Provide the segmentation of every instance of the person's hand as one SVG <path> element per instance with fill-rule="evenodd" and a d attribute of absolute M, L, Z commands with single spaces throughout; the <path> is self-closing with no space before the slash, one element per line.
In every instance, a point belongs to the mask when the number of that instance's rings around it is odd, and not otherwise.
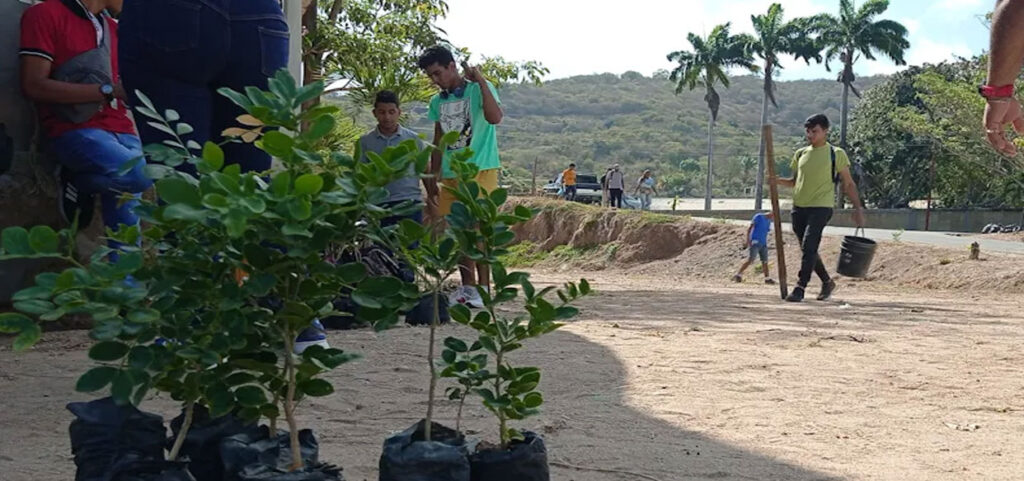
<path fill-rule="evenodd" d="M 484 81 L 484 77 L 480 70 L 479 66 L 472 66 L 467 63 L 463 62 L 464 73 L 464 77 L 470 82 L 479 83 Z"/>
<path fill-rule="evenodd" d="M 1019 101 L 1013 97 L 1002 99 L 988 99 L 985 110 L 983 124 L 988 142 L 1000 153 L 1011 156 L 1016 154 L 1016 147 L 1006 136 L 1006 129 L 1011 124 L 1017 133 L 1024 133 L 1024 116 Z"/>
<path fill-rule="evenodd" d="M 128 99 L 128 95 L 122 84 L 119 82 L 114 85 L 114 89 L 113 94 L 115 98 L 124 100 Z"/>
<path fill-rule="evenodd" d="M 861 228 L 865 227 L 865 216 L 864 212 L 862 208 L 858 208 L 854 210 L 853 219 L 857 227 Z"/>

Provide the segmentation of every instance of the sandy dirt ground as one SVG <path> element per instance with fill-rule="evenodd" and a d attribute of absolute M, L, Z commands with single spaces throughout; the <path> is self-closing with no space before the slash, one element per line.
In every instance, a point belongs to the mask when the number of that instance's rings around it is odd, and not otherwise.
<path fill-rule="evenodd" d="M 541 384 L 546 400 L 542 414 L 519 425 L 542 432 L 548 444 L 554 480 L 597 481 L 626 480 L 1020 480 L 1024 467 L 1024 413 L 1024 302 L 1019 294 L 922 290 L 867 282 L 841 284 L 834 300 L 793 305 L 779 302 L 778 287 L 713 280 L 689 281 L 673 276 L 612 270 L 586 274 L 601 293 L 583 301 L 581 318 L 520 351 L 517 358 L 540 366 L 545 374 Z M 305 405 L 301 420 L 320 436 L 322 459 L 344 466 L 347 480 L 374 480 L 383 438 L 410 425 L 426 412 L 426 328 L 401 328 L 378 334 L 367 331 L 330 332 L 332 345 L 363 354 L 364 358 L 330 373 L 338 392 Z M 72 480 L 74 475 L 67 430 L 71 417 L 63 405 L 91 397 L 73 392 L 74 381 L 89 363 L 84 352 L 89 344 L 85 331 L 52 332 L 31 353 L 13 353 L 0 341 L 0 479 L 7 481 Z M 468 407 L 463 424 L 477 436 L 494 439 L 496 425 L 476 403 Z M 170 417 L 176 414 L 173 401 L 153 397 L 142 408 Z M 442 422 L 454 423 L 455 404 L 442 400 L 439 410 Z M 557 283 L 566 280 L 564 273 L 537 272 L 534 279 Z M 469 335 L 463 327 L 447 326 L 440 335 Z"/>

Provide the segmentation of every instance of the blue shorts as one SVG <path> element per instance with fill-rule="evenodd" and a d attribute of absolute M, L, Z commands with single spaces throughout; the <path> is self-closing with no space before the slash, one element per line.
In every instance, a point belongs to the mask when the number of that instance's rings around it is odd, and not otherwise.
<path fill-rule="evenodd" d="M 760 244 L 756 243 L 751 243 L 749 250 L 749 260 L 752 261 L 756 260 L 759 257 L 762 263 L 768 263 L 768 249 L 767 245 Z"/>

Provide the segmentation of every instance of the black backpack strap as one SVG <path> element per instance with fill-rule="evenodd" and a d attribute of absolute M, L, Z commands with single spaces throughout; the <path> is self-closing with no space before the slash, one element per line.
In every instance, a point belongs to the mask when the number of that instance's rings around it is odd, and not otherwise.
<path fill-rule="evenodd" d="M 834 146 L 830 145 L 831 167 L 831 171 L 832 177 L 831 177 L 833 184 L 838 183 L 838 180 L 836 172 L 836 154 Z"/>

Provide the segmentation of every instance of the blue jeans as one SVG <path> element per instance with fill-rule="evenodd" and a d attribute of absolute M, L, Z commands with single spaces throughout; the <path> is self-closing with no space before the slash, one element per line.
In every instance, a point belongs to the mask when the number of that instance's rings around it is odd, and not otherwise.
<path fill-rule="evenodd" d="M 138 204 L 137 200 L 119 204 L 121 193 L 139 194 L 149 188 L 152 182 L 144 173 L 141 162 L 125 175 L 118 174 L 122 167 L 131 160 L 140 158 L 143 154 L 140 139 L 134 135 L 114 133 L 93 128 L 68 131 L 50 141 L 52 149 L 61 165 L 71 172 L 74 185 L 81 193 L 101 196 L 102 215 L 105 226 L 116 231 L 120 225 L 136 226 L 139 221 L 133 210 Z M 110 246 L 116 249 L 121 245 L 111 240 Z"/>
<path fill-rule="evenodd" d="M 220 142 L 223 129 L 239 126 L 235 118 L 245 112 L 216 91 L 224 86 L 240 92 L 249 85 L 267 91 L 269 77 L 287 66 L 289 32 L 278 0 L 125 0 L 119 22 L 119 53 L 120 71 L 126 88 L 133 96 L 136 89 L 149 97 L 160 111 L 175 109 L 183 120 L 194 128 L 194 132 L 182 138 L 202 144 L 209 140 Z M 239 164 L 243 172 L 269 170 L 271 157 L 251 144 L 231 143 L 224 146 L 226 164 Z M 141 138 L 148 144 L 159 143 L 171 137 L 141 122 L 139 126 Z M 179 170 L 196 175 L 195 165 L 181 164 Z"/>
<path fill-rule="evenodd" d="M 641 207 L 642 210 L 650 210 L 652 202 L 652 194 L 648 193 L 640 193 Z"/>

